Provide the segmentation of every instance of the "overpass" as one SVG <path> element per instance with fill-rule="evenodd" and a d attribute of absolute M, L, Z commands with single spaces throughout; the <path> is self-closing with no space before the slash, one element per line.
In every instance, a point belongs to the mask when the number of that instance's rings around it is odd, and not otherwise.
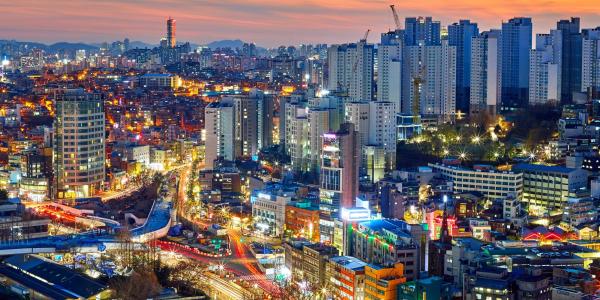
<path fill-rule="evenodd" d="M 103 233 L 99 233 L 93 231 L 84 233 L 55 236 L 51 236 L 4 242 L 0 242 L 0 256 L 7 255 L 44 253 L 76 251 L 84 253 L 88 252 L 102 252 L 108 250 L 119 250 L 126 242 L 118 240 L 114 235 Z M 146 247 L 143 243 L 166 236 L 171 224 L 171 202 L 161 198 L 155 200 L 147 219 L 142 226 L 130 230 L 131 236 L 131 240 L 134 244 L 134 248 L 142 249 Z M 87 218 L 94 219 L 116 229 L 118 222 L 112 220 L 96 217 L 87 216 Z"/>

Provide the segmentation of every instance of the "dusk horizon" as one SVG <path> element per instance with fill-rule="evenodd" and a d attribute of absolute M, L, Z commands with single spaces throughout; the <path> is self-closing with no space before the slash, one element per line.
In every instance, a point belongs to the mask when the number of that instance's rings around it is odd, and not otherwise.
<path fill-rule="evenodd" d="M 134 1 L 124 3 L 117 1 L 40 1 L 31 0 L 4 3 L 4 16 L 0 18 L 1 38 L 44 43 L 68 42 L 99 43 L 125 39 L 157 45 L 163 36 L 159 35 L 167 18 L 171 17 L 177 20 L 179 40 L 202 45 L 215 40 L 238 39 L 265 47 L 272 47 L 323 42 L 331 44 L 358 40 L 368 28 L 373 32 L 383 32 L 395 27 L 389 5 L 394 4 L 402 21 L 406 17 L 431 16 L 446 26 L 463 19 L 468 19 L 478 24 L 482 31 L 501 27 L 501 22 L 514 17 L 532 17 L 534 24 L 533 33 L 546 32 L 554 27 L 558 20 L 580 17 L 582 28 L 590 28 L 600 22 L 600 8 L 590 0 L 580 1 L 575 5 L 562 4 L 558 1 L 535 0 L 529 1 L 497 1 L 476 2 L 463 0 L 448 4 L 441 0 L 428 0 L 410 4 L 400 1 L 330 1 L 323 3 L 316 1 L 197 1 L 172 0 Z M 373 33 L 368 40 L 377 41 L 379 36 Z"/>

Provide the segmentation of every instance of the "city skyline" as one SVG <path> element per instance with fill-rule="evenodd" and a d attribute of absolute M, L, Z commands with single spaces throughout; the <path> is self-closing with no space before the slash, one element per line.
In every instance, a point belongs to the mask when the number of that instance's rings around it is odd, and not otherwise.
<path fill-rule="evenodd" d="M 574 16 L 581 17 L 583 29 L 592 27 L 600 21 L 600 10 L 591 0 L 581 1 L 574 7 L 558 1 L 514 1 L 509 5 L 502 1 L 487 1 L 483 3 L 463 0 L 454 2 L 450 8 L 444 1 L 430 0 L 414 3 L 405 3 L 398 1 L 329 1 L 325 3 L 317 1 L 226 1 L 194 1 L 190 8 L 189 1 L 173 0 L 135 1 L 124 3 L 117 1 L 81 1 L 73 2 L 60 0 L 50 3 L 32 0 L 4 4 L 4 14 L 0 21 L 0 25 L 4 30 L 0 38 L 49 43 L 64 41 L 74 42 L 97 43 L 128 38 L 154 44 L 164 37 L 164 22 L 170 16 L 178 20 L 178 40 L 201 44 L 217 40 L 230 39 L 240 39 L 267 47 L 307 43 L 339 43 L 358 40 L 366 29 L 371 29 L 370 43 L 378 41 L 378 33 L 395 27 L 389 5 L 394 4 L 401 18 L 412 16 L 430 16 L 442 22 L 443 27 L 462 19 L 469 19 L 479 24 L 480 29 L 501 28 L 501 22 L 513 17 L 524 16 L 533 18 L 533 33 L 543 33 L 556 26 L 556 21 Z M 53 7 L 61 7 L 60 11 L 55 11 Z"/>

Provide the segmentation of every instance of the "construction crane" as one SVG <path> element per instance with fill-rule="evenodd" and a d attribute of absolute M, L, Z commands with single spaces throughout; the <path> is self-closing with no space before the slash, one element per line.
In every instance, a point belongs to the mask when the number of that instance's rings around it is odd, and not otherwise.
<path fill-rule="evenodd" d="M 353 72 L 355 73 L 357 69 L 359 59 L 358 58 L 358 46 L 360 46 L 357 43 L 357 49 L 355 58 L 355 62 L 353 68 Z M 362 43 L 366 43 L 367 41 L 368 36 L 370 32 L 370 29 L 367 29 L 367 30 L 364 35 L 364 36 L 359 42 L 359 44 Z"/>
<path fill-rule="evenodd" d="M 420 115 L 420 94 L 421 86 L 425 81 L 425 66 L 421 65 L 417 74 L 412 78 L 413 88 L 412 110 L 413 116 L 413 121 L 415 124 L 419 123 Z"/>
<path fill-rule="evenodd" d="M 396 26 L 396 30 L 400 30 L 401 29 L 401 25 L 398 14 L 397 13 L 394 5 L 392 4 L 390 7 L 392 11 L 394 19 L 394 21 Z"/>

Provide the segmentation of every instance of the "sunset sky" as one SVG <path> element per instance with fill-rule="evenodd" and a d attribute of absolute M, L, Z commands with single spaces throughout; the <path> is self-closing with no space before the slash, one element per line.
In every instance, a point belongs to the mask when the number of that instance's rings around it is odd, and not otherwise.
<path fill-rule="evenodd" d="M 369 41 L 377 41 L 379 33 L 395 27 L 389 5 L 394 3 L 402 20 L 407 16 L 431 15 L 445 26 L 460 19 L 468 18 L 478 23 L 481 30 L 500 27 L 501 21 L 516 16 L 528 16 L 533 18 L 535 32 L 546 32 L 555 26 L 556 20 L 573 16 L 581 16 L 583 28 L 600 26 L 600 7 L 598 0 L 561 1 L 545 0 L 481 0 L 477 1 L 463 0 L 427 0 L 393 1 L 371 0 L 324 0 L 320 1 L 272 0 L 94 0 L 17 0 L 0 0 L 0 39 L 14 39 L 50 43 L 58 41 L 87 42 L 113 41 L 127 37 L 155 44 L 165 33 L 165 20 L 169 15 L 177 19 L 177 37 L 179 41 L 188 41 L 201 44 L 215 40 L 239 38 L 246 41 L 252 41 L 262 46 L 323 42 L 329 43 L 357 41 L 368 27 L 373 31 Z"/>

